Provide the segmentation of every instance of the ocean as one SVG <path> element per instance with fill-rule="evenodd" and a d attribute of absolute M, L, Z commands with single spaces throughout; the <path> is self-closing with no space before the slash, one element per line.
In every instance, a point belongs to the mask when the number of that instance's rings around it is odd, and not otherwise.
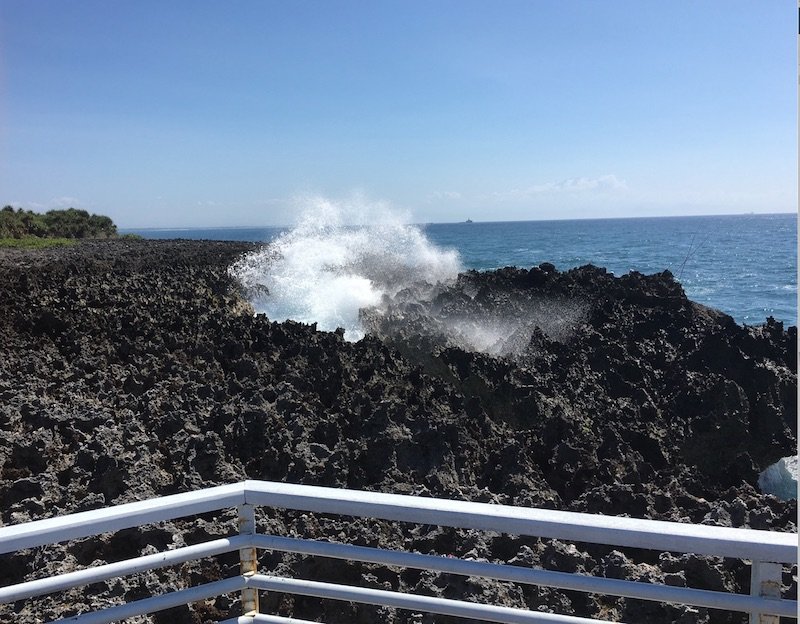
<path fill-rule="evenodd" d="M 603 266 L 618 276 L 636 270 L 648 274 L 669 269 L 681 283 L 690 299 L 729 313 L 739 324 L 760 325 L 769 315 L 788 325 L 797 325 L 797 214 L 750 215 L 640 218 L 510 222 L 472 222 L 394 226 L 376 240 L 344 240 L 342 232 L 354 233 L 357 228 L 331 227 L 330 223 L 314 223 L 312 237 L 306 223 L 305 246 L 294 246 L 308 256 L 324 248 L 339 257 L 343 249 L 357 244 L 359 249 L 393 246 L 396 253 L 416 256 L 439 253 L 449 261 L 456 251 L 460 268 L 483 270 L 510 266 L 529 267 L 550 261 L 561 271 L 588 264 Z M 176 238 L 272 242 L 289 234 L 290 228 L 269 227 L 249 228 L 176 229 L 129 229 L 120 231 L 154 239 Z M 323 256 L 318 265 L 305 263 L 291 275 L 294 280 L 331 260 Z M 364 289 L 364 284 L 351 281 L 335 286 Z M 407 240 L 407 247 L 398 246 L 398 239 Z M 427 240 L 424 244 L 418 240 L 417 233 Z M 366 294 L 363 303 L 371 303 Z M 334 242 L 331 233 L 338 232 Z"/>

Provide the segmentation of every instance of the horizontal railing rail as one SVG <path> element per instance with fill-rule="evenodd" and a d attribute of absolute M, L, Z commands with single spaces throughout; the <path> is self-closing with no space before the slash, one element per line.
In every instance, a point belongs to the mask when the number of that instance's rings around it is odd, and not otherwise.
<path fill-rule="evenodd" d="M 258 613 L 258 590 L 281 591 L 327 599 L 366 603 L 495 622 L 595 622 L 589 619 L 512 608 L 299 579 L 289 579 L 260 574 L 257 570 L 256 550 L 271 550 L 485 578 L 571 590 L 750 613 L 750 623 L 777 623 L 778 616 L 797 617 L 797 601 L 780 599 L 781 564 L 797 564 L 797 534 L 706 526 L 390 494 L 259 481 L 244 482 L 0 528 L 0 554 L 193 515 L 236 508 L 239 516 L 239 535 L 116 562 L 0 588 L 0 603 L 6 603 L 239 550 L 242 567 L 238 576 L 77 616 L 66 621 L 89 623 L 111 622 L 234 592 L 241 592 L 245 614 L 225 622 L 304 622 Z M 737 594 L 616 579 L 324 541 L 259 534 L 255 531 L 254 508 L 259 506 L 490 531 L 571 541 L 752 560 L 751 595 Z"/>
<path fill-rule="evenodd" d="M 249 504 L 315 512 L 364 517 L 461 528 L 488 530 L 518 535 L 533 536 L 579 542 L 746 559 L 793 563 L 797 562 L 797 535 L 784 533 L 640 519 L 442 499 L 258 481 L 244 481 L 245 502 Z"/>
<path fill-rule="evenodd" d="M 171 566 L 235 551 L 252 545 L 252 538 L 248 536 L 235 536 L 230 538 L 226 538 L 148 555 L 108 564 L 83 569 L 53 577 L 47 577 L 0 588 L 0 604 L 39 596 L 89 584 L 107 581 L 116 578 Z"/>
<path fill-rule="evenodd" d="M 93 536 L 98 534 L 167 521 L 182 517 L 233 508 L 244 503 L 245 481 L 236 484 L 214 487 L 197 491 L 172 495 L 82 512 L 0 528 L 0 553 L 11 552 L 28 548 Z"/>
<path fill-rule="evenodd" d="M 256 535 L 252 543 L 260 549 L 311 555 L 392 566 L 427 570 L 466 576 L 470 576 L 591 593 L 595 593 L 653 601 L 679 603 L 733 611 L 746 612 L 766 606 L 781 615 L 792 616 L 793 606 L 787 601 L 782 605 L 779 600 L 721 592 L 616 579 L 575 573 L 569 573 L 504 564 L 459 559 L 459 558 L 389 550 L 330 542 L 264 535 Z"/>

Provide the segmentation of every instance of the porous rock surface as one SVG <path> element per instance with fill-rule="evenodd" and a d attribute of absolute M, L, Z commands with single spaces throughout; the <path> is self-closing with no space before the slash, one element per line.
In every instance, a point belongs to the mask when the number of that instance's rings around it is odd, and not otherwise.
<path fill-rule="evenodd" d="M 796 505 L 757 492 L 758 471 L 796 448 L 796 331 L 771 320 L 759 327 L 740 327 L 728 316 L 689 301 L 671 274 L 614 276 L 589 266 L 561 273 L 551 266 L 462 274 L 453 285 L 405 290 L 362 316 L 371 335 L 356 343 L 296 322 L 275 323 L 253 312 L 226 268 L 254 246 L 246 243 L 118 240 L 39 251 L 0 250 L 0 521 L 11 524 L 251 478 L 779 531 L 795 531 Z M 748 567 L 739 561 L 423 526 L 261 509 L 258 530 L 635 580 L 720 590 L 749 591 Z M 263 552 L 259 566 L 270 573 L 631 622 L 744 622 L 741 615 L 442 574 Z M 229 511 L 1 556 L 0 586 L 232 534 L 235 515 Z M 38 622 L 234 575 L 239 561 L 236 553 L 0 607 L 1 621 Z M 456 622 L 450 618 L 269 593 L 261 600 L 265 611 L 327 622 Z M 240 613 L 237 596 L 227 596 L 149 616 L 150 622 L 214 622 Z M 477 346 L 468 339 L 481 323 L 513 318 L 511 335 Z M 783 576 L 788 595 L 796 597 L 796 568 Z"/>

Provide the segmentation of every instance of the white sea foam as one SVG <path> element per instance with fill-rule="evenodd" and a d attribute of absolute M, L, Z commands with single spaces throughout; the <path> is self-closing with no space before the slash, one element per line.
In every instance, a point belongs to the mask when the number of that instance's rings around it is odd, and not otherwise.
<path fill-rule="evenodd" d="M 790 456 L 779 459 L 775 464 L 770 466 L 760 474 L 758 481 L 759 488 L 766 494 L 772 494 L 784 500 L 797 499 L 798 495 L 798 456 Z"/>
<path fill-rule="evenodd" d="M 348 340 L 357 340 L 365 335 L 358 318 L 359 309 L 380 304 L 384 295 L 392 295 L 415 282 L 424 281 L 433 284 L 453 279 L 462 268 L 457 252 L 438 248 L 430 242 L 419 228 L 409 224 L 384 204 L 370 203 L 359 197 L 339 202 L 319 197 L 305 199 L 297 225 L 260 251 L 247 255 L 231 268 L 231 272 L 249 292 L 256 311 L 265 313 L 271 320 L 282 321 L 289 319 L 318 325 L 319 329 L 331 331 L 342 327 Z"/>

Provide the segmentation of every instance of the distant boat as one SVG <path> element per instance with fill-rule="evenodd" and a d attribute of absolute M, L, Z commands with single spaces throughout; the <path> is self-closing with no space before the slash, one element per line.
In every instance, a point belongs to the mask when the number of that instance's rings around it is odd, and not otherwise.
<path fill-rule="evenodd" d="M 470 224 L 474 223 L 473 222 L 472 220 L 468 218 L 465 222 L 465 223 Z"/>

